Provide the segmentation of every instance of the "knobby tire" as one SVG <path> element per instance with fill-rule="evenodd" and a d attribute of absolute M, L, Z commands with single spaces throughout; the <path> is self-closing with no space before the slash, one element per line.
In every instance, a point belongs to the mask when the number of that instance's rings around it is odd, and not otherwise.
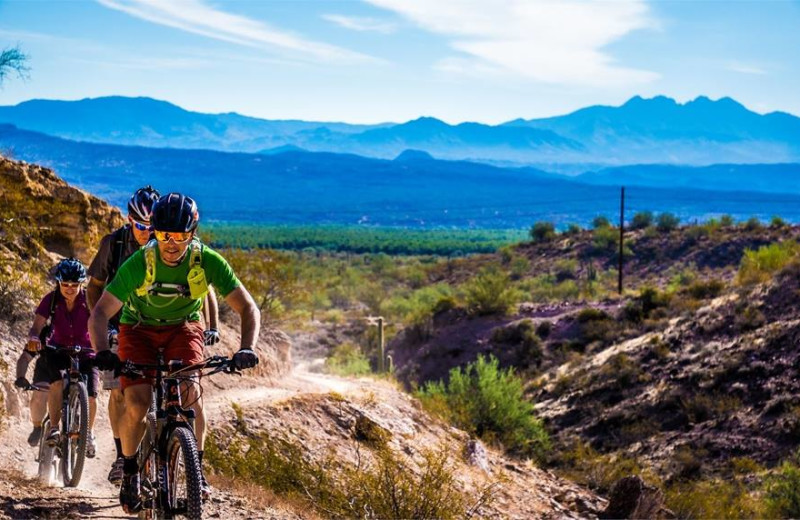
<path fill-rule="evenodd" d="M 194 435 L 190 428 L 183 426 L 179 426 L 172 431 L 168 440 L 167 449 L 168 480 L 170 500 L 170 507 L 175 508 L 185 506 L 185 517 L 191 520 L 200 520 L 202 516 L 201 471 L 196 442 Z"/>
<path fill-rule="evenodd" d="M 88 393 L 85 383 L 81 381 L 70 384 L 68 406 L 63 411 L 66 427 L 62 432 L 62 444 L 63 448 L 62 467 L 63 482 L 66 487 L 76 487 L 79 483 L 81 478 L 86 456 L 86 448 L 89 426 L 89 402 Z"/>

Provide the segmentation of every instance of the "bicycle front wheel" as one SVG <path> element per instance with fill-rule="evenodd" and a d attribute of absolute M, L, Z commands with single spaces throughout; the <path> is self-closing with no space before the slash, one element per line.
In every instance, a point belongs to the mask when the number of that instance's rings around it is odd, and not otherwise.
<path fill-rule="evenodd" d="M 201 471 L 196 442 L 193 432 L 188 427 L 179 426 L 172 431 L 168 440 L 167 451 L 169 502 L 170 507 L 175 513 L 180 514 L 191 520 L 199 520 L 202 516 Z"/>
<path fill-rule="evenodd" d="M 50 430 L 50 422 L 49 417 L 45 417 L 42 426 L 43 435 L 42 435 L 39 443 L 38 462 L 38 478 L 42 485 L 48 487 L 52 485 L 56 477 L 57 469 L 57 460 L 55 456 L 55 448 L 48 445 L 46 441 L 47 434 Z"/>
<path fill-rule="evenodd" d="M 62 468 L 63 482 L 66 487 L 76 487 L 80 481 L 85 461 L 89 422 L 89 412 L 88 393 L 85 382 L 70 382 L 69 394 L 66 408 L 62 420 L 65 426 L 62 430 L 62 443 L 63 449 Z"/>

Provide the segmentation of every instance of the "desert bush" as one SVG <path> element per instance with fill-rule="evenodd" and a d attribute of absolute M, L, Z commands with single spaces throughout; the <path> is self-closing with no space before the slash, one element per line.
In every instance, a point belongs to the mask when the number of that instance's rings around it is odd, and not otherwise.
<path fill-rule="evenodd" d="M 674 513 L 676 518 L 695 520 L 715 518 L 738 519 L 764 518 L 763 508 L 757 496 L 748 491 L 747 487 L 739 480 L 730 481 L 719 479 L 698 481 L 681 481 L 668 487 L 665 493 L 665 505 Z"/>
<path fill-rule="evenodd" d="M 594 252 L 598 254 L 611 252 L 615 252 L 618 248 L 619 242 L 619 232 L 610 226 L 602 226 L 600 227 L 596 227 L 593 233 L 593 242 Z"/>
<path fill-rule="evenodd" d="M 610 454 L 600 454 L 587 443 L 577 441 L 556 455 L 554 462 L 559 467 L 558 472 L 566 478 L 604 494 L 609 493 L 617 481 L 626 476 L 637 475 L 652 483 L 657 482 L 657 477 L 644 469 L 636 459 L 624 455 Z"/>
<path fill-rule="evenodd" d="M 359 376 L 369 374 L 371 371 L 369 361 L 359 347 L 351 343 L 343 343 L 333 349 L 325 362 L 327 370 L 331 373 L 343 376 Z"/>
<path fill-rule="evenodd" d="M 522 380 L 514 374 L 513 369 L 499 369 L 497 358 L 479 356 L 477 361 L 464 368 L 455 368 L 450 371 L 448 381 L 428 382 L 417 394 L 424 406 L 430 402 L 447 404 L 446 418 L 458 427 L 489 441 L 499 441 L 507 450 L 521 455 L 543 457 L 550 447 L 549 438 L 541 423 L 533 414 L 533 405 L 524 398 Z M 441 412 L 441 405 L 434 409 Z"/>
<path fill-rule="evenodd" d="M 565 259 L 560 259 L 554 262 L 552 270 L 556 278 L 556 282 L 559 282 L 570 279 L 575 279 L 577 276 L 578 262 L 576 259 L 564 258 Z"/>
<path fill-rule="evenodd" d="M 653 213 L 649 211 L 645 211 L 641 212 L 637 212 L 633 217 L 630 224 L 630 228 L 635 230 L 642 229 L 646 228 L 652 225 L 653 221 Z"/>
<path fill-rule="evenodd" d="M 765 494 L 764 499 L 766 513 L 772 518 L 800 518 L 800 469 L 796 461 L 798 456 L 796 454 L 793 460 L 784 461 L 779 468 L 765 480 L 764 487 Z"/>
<path fill-rule="evenodd" d="M 586 308 L 579 312 L 577 316 L 579 335 L 575 340 L 576 346 L 585 346 L 596 341 L 605 342 L 616 336 L 617 328 L 616 321 L 607 313 L 599 309 L 591 308 Z"/>
<path fill-rule="evenodd" d="M 775 229 L 779 229 L 784 227 L 787 225 L 785 221 L 779 216 L 773 216 L 771 219 L 770 223 L 770 227 Z"/>
<path fill-rule="evenodd" d="M 735 223 L 734 219 L 731 215 L 725 214 L 720 217 L 719 222 L 721 227 L 726 228 L 732 227 Z"/>
<path fill-rule="evenodd" d="M 742 258 L 737 275 L 737 282 L 742 285 L 749 285 L 766 282 L 776 272 L 780 270 L 794 260 L 798 252 L 798 244 L 794 241 L 785 241 L 763 246 L 756 250 L 746 249 Z"/>
<path fill-rule="evenodd" d="M 527 257 L 519 255 L 515 255 L 511 261 L 509 266 L 510 274 L 511 278 L 515 280 L 521 279 L 529 272 L 531 268 L 531 264 Z"/>
<path fill-rule="evenodd" d="M 602 215 L 593 218 L 592 225 L 595 230 L 605 227 L 609 227 L 611 226 L 610 222 L 608 218 Z"/>
<path fill-rule="evenodd" d="M 517 363 L 522 366 L 527 366 L 540 363 L 542 358 L 542 353 L 541 340 L 534 329 L 534 326 L 531 320 L 521 320 L 523 321 L 503 327 L 497 327 L 492 332 L 491 341 L 497 345 L 513 345 L 517 346 Z"/>
<path fill-rule="evenodd" d="M 547 339 L 552 331 L 553 325 L 552 321 L 541 321 L 536 328 L 536 333 L 539 337 L 543 339 Z"/>
<path fill-rule="evenodd" d="M 567 236 L 572 236 L 576 235 L 580 233 L 582 229 L 579 225 L 574 223 L 567 224 L 567 228 L 562 233 Z"/>
<path fill-rule="evenodd" d="M 723 281 L 715 279 L 711 279 L 709 280 L 699 280 L 691 284 L 683 290 L 684 292 L 694 299 L 702 300 L 714 298 L 720 295 L 725 288 L 725 284 Z"/>
<path fill-rule="evenodd" d="M 474 315 L 506 314 L 518 300 L 518 294 L 510 284 L 509 276 L 497 269 L 491 267 L 482 270 L 471 280 L 463 286 L 464 296 L 468 312 Z"/>
<path fill-rule="evenodd" d="M 756 231 L 762 228 L 762 225 L 760 221 L 757 217 L 751 217 L 744 223 L 743 227 L 748 231 Z"/>
<path fill-rule="evenodd" d="M 531 301 L 538 302 L 563 301 L 572 301 L 579 298 L 581 291 L 578 283 L 574 280 L 569 279 L 559 282 L 555 276 L 546 274 L 538 276 L 529 280 L 525 286 L 529 291 Z"/>
<path fill-rule="evenodd" d="M 358 463 L 354 465 L 346 464 L 332 452 L 319 459 L 308 456 L 307 450 L 302 444 L 263 432 L 258 434 L 223 436 L 211 431 L 206 442 L 205 459 L 209 468 L 214 473 L 250 482 L 269 489 L 281 496 L 308 503 L 320 513 L 333 518 L 384 518 L 388 519 L 425 518 L 459 519 L 472 517 L 480 507 L 492 502 L 492 486 L 482 486 L 471 496 L 460 490 L 455 477 L 454 463 L 444 447 L 420 450 L 421 462 L 416 464 L 396 454 L 389 448 L 382 446 L 372 449 L 371 455 L 356 453 Z"/>
<path fill-rule="evenodd" d="M 678 228 L 680 221 L 678 217 L 673 214 L 668 212 L 665 212 L 658 215 L 656 222 L 656 228 L 661 232 L 668 232 Z"/>
<path fill-rule="evenodd" d="M 540 221 L 534 224 L 530 230 L 530 236 L 533 242 L 536 243 L 546 242 L 552 240 L 556 236 L 554 224 L 552 222 Z"/>

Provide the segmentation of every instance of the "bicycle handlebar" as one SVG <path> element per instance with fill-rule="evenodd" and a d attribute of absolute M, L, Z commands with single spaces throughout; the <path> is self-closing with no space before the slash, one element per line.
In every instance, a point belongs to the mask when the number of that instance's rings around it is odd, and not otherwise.
<path fill-rule="evenodd" d="M 170 376 L 180 375 L 181 372 L 187 372 L 196 370 L 213 369 L 204 375 L 208 376 L 221 372 L 232 374 L 240 374 L 241 372 L 234 366 L 232 358 L 221 356 L 212 356 L 198 363 L 185 365 L 181 363 L 155 364 L 151 364 L 135 363 L 129 360 L 122 362 L 119 371 L 120 375 L 124 375 L 130 377 L 145 377 L 144 371 L 153 371 L 168 372 Z"/>

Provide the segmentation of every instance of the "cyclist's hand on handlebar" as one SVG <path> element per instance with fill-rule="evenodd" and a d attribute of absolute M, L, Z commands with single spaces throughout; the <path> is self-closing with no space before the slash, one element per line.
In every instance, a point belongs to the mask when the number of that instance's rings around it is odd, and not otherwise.
<path fill-rule="evenodd" d="M 212 329 L 204 330 L 204 346 L 210 346 L 219 343 L 220 339 L 220 335 L 217 329 Z"/>
<path fill-rule="evenodd" d="M 120 363 L 118 355 L 109 350 L 105 350 L 97 353 L 96 355 L 94 363 L 99 369 L 107 371 L 115 370 L 119 367 Z"/>
<path fill-rule="evenodd" d="M 30 387 L 30 383 L 28 381 L 25 377 L 19 377 L 14 381 L 15 386 L 22 389 L 26 389 Z"/>
<path fill-rule="evenodd" d="M 259 362 L 258 358 L 254 352 L 250 349 L 241 349 L 233 355 L 232 360 L 235 367 L 238 370 L 255 367 Z"/>
<path fill-rule="evenodd" d="M 37 337 L 29 337 L 25 350 L 32 352 L 40 352 L 42 349 L 42 345 L 40 339 Z"/>

